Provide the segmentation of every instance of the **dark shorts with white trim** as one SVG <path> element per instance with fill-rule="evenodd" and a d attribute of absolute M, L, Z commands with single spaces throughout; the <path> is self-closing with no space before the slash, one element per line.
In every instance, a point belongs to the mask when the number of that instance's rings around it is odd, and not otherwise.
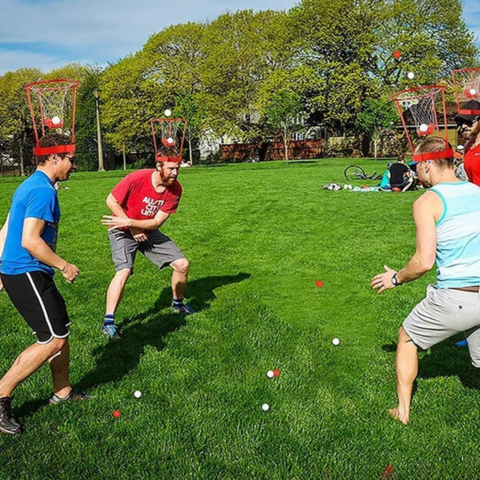
<path fill-rule="evenodd" d="M 22 315 L 37 337 L 37 342 L 41 344 L 49 343 L 54 338 L 66 338 L 69 334 L 69 327 L 70 323 L 64 299 L 56 287 L 52 276 L 42 271 L 34 271 L 16 275 L 0 274 L 6 292 L 17 310 Z"/>

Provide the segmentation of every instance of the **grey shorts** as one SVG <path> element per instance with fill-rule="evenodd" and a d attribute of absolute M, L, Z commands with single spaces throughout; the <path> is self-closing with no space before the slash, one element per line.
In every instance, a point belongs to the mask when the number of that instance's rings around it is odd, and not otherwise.
<path fill-rule="evenodd" d="M 117 229 L 109 231 L 109 239 L 111 244 L 112 258 L 117 272 L 125 269 L 129 269 L 133 272 L 133 266 L 137 251 L 139 251 L 160 269 L 168 266 L 173 262 L 184 257 L 182 252 L 171 239 L 159 231 L 153 231 L 147 234 L 148 240 L 144 242 L 137 242 L 133 237 L 129 230 L 120 230 Z"/>
<path fill-rule="evenodd" d="M 452 289 L 437 289 L 431 285 L 427 289 L 427 297 L 416 306 L 405 320 L 403 324 L 404 329 L 415 345 L 425 350 L 460 332 L 464 332 L 468 342 L 469 352 L 474 366 L 480 369 L 480 294 Z"/>

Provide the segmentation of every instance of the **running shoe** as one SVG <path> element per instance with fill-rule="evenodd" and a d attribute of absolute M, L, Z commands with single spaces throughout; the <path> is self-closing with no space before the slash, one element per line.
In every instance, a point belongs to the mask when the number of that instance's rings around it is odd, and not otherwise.
<path fill-rule="evenodd" d="M 4 397 L 0 399 L 0 431 L 6 434 L 17 434 L 21 433 L 21 426 L 16 420 L 13 416 L 11 409 L 11 397 Z"/>
<path fill-rule="evenodd" d="M 120 329 L 114 324 L 109 324 L 111 325 L 104 325 L 102 328 L 102 333 L 106 335 L 108 337 L 113 340 L 117 340 L 121 339 Z"/>

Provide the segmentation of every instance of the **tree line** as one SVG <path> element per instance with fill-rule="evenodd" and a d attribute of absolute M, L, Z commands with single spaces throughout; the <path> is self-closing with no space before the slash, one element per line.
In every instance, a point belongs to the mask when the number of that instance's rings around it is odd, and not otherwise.
<path fill-rule="evenodd" d="M 81 81 L 77 103 L 77 143 L 79 164 L 86 169 L 96 169 L 94 88 L 101 88 L 102 127 L 107 143 L 114 152 L 136 152 L 139 156 L 151 154 L 152 146 L 149 119 L 162 116 L 167 107 L 188 120 L 186 156 L 193 154 L 201 137 L 221 138 L 241 142 L 260 142 L 280 134 L 287 141 L 292 131 L 320 126 L 328 133 L 348 132 L 356 137 L 359 143 L 378 138 L 380 132 L 387 130 L 395 114 L 389 98 L 394 91 L 423 84 L 433 84 L 440 81 L 449 83 L 451 69 L 478 66 L 478 51 L 473 34 L 462 19 L 462 0 L 303 0 L 287 12 L 243 10 L 222 15 L 210 22 L 172 25 L 151 36 L 140 51 L 112 63 L 103 69 L 73 64 L 46 74 L 36 69 L 20 69 L 0 77 L 0 148 L 11 148 L 19 158 L 25 159 L 31 143 L 31 127 L 23 88 L 24 84 L 41 78 L 70 77 Z M 414 80 L 408 79 L 408 72 L 414 72 Z"/>

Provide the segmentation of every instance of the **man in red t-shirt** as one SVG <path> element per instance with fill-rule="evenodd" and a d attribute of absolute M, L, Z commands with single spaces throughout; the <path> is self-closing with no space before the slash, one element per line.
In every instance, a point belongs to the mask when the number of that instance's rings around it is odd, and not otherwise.
<path fill-rule="evenodd" d="M 459 128 L 460 133 L 467 142 L 465 145 L 464 154 L 464 168 L 470 182 L 480 186 L 480 116 L 473 114 L 469 115 L 465 114 L 457 114 L 455 120 Z M 480 103 L 474 100 L 472 100 L 461 106 L 463 110 L 469 110 L 473 112 L 477 112 L 480 111 Z"/>
<path fill-rule="evenodd" d="M 191 307 L 183 303 L 183 296 L 187 281 L 189 264 L 181 251 L 171 239 L 158 230 L 172 214 L 176 212 L 182 193 L 182 188 L 177 179 L 179 168 L 178 162 L 157 162 L 156 169 L 141 170 L 128 175 L 112 190 L 107 199 L 107 204 L 114 216 L 103 216 L 102 224 L 114 227 L 109 230 L 109 236 L 116 273 L 108 288 L 106 304 L 106 312 L 102 332 L 112 339 L 120 339 L 120 333 L 114 322 L 117 308 L 119 304 L 127 281 L 133 270 L 133 264 L 138 250 L 160 269 L 169 266 L 173 268 L 172 283 L 173 300 L 172 305 L 173 311 L 188 314 L 195 313 Z"/>

